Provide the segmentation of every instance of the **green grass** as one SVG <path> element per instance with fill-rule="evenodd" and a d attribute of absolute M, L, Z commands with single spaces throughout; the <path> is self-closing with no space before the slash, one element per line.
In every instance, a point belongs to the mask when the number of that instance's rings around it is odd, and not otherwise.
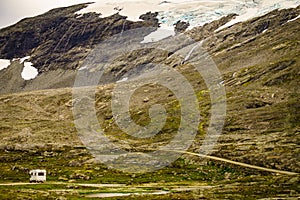
<path fill-rule="evenodd" d="M 1 182 L 28 182 L 29 178 L 28 171 L 31 169 L 43 168 L 48 170 L 47 180 L 52 181 L 63 181 L 72 180 L 76 182 L 97 183 L 115 183 L 136 184 L 156 182 L 182 182 L 189 181 L 194 182 L 201 181 L 209 182 L 224 179 L 224 172 L 230 170 L 226 167 L 220 167 L 213 165 L 205 165 L 201 166 L 189 163 L 189 161 L 182 158 L 179 159 L 169 166 L 160 170 L 153 172 L 134 175 L 107 168 L 104 164 L 86 164 L 85 161 L 92 157 L 86 152 L 80 153 L 74 156 L 74 149 L 73 149 L 63 151 L 53 152 L 53 156 L 45 156 L 43 151 L 31 153 L 30 152 L 10 151 L 0 151 L 0 156 L 8 159 L 0 163 L 0 172 Z M 72 166 L 70 161 L 74 160 L 78 162 L 77 166 Z M 240 173 L 233 170 L 230 172 L 238 174 Z"/>
<path fill-rule="evenodd" d="M 208 165 L 201 165 L 194 163 L 190 163 L 188 159 L 180 158 L 171 165 L 158 171 L 142 174 L 130 174 L 111 169 L 102 164 L 82 164 L 79 166 L 69 166 L 70 160 L 86 160 L 92 157 L 84 149 L 78 148 L 64 147 L 63 149 L 52 151 L 50 155 L 46 156 L 45 152 L 50 152 L 49 149 L 45 149 L 33 152 L 15 151 L 0 151 L 0 157 L 7 160 L 0 163 L 0 183 L 23 182 L 28 183 L 29 177 L 28 170 L 38 168 L 47 169 L 47 182 L 43 184 L 17 185 L 13 186 L 0 186 L 0 199 L 13 199 L 17 197 L 23 199 L 31 198 L 34 199 L 54 199 L 62 196 L 68 199 L 82 199 L 85 195 L 90 194 L 108 192 L 143 192 L 161 190 L 171 191 L 174 187 L 199 185 L 200 184 L 211 184 L 223 180 L 225 172 L 230 172 L 235 177 L 241 176 L 241 172 L 231 168 L 219 166 L 214 163 L 208 163 Z M 102 188 L 86 187 L 75 185 L 78 183 L 113 184 L 125 184 L 124 187 L 113 188 L 107 187 Z M 154 195 L 147 197 L 155 199 L 159 196 L 166 199 L 176 197 L 186 198 L 192 194 L 182 193 L 183 192 L 165 195 Z M 156 186 L 149 186 L 138 188 L 144 184 L 159 184 Z M 72 192 L 61 193 L 60 190 L 72 190 Z M 84 176 L 89 176 L 89 179 L 85 179 Z M 125 200 L 130 197 L 124 197 Z M 139 197 L 133 196 L 134 199 Z"/>

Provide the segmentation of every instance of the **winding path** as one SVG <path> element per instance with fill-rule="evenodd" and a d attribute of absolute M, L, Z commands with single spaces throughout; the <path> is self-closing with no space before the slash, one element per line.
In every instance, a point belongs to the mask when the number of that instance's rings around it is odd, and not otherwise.
<path fill-rule="evenodd" d="M 169 150 L 171 151 L 186 154 L 201 157 L 224 162 L 245 167 L 259 170 L 264 171 L 281 174 L 290 175 L 298 175 L 299 173 L 287 171 L 272 169 L 258 166 L 244 163 L 230 160 L 213 156 L 206 155 L 194 153 L 192 152 L 183 151 L 179 151 Z"/>

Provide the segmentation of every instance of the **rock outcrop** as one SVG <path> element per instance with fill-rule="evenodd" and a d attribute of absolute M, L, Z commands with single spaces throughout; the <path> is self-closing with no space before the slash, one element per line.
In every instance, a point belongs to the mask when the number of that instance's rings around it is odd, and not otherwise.
<path fill-rule="evenodd" d="M 109 37 L 127 30 L 148 26 L 158 26 L 158 22 L 155 20 L 155 13 L 151 20 L 146 17 L 144 21 L 134 22 L 127 20 L 125 16 L 122 16 L 117 13 L 109 17 L 101 18 L 101 14 L 95 13 L 88 13 L 81 15 L 75 13 L 89 5 L 87 4 L 80 4 L 70 7 L 53 9 L 46 13 L 38 16 L 24 19 L 12 26 L 0 30 L 0 54 L 1 58 L 8 59 L 19 58 L 30 55 L 30 60 L 38 70 L 41 73 L 51 70 L 62 69 L 67 70 L 71 69 L 76 70 L 79 66 L 79 61 L 83 60 L 92 48 L 100 42 Z"/>
<path fill-rule="evenodd" d="M 13 61 L 12 67 L 2 70 L 0 74 L 1 85 L 0 93 L 8 93 L 44 89 L 49 89 L 67 87 L 72 87 L 77 71 L 86 57 L 99 43 L 109 38 L 113 35 L 137 28 L 146 27 L 152 27 L 154 31 L 159 25 L 157 18 L 158 13 L 153 13 L 149 12 L 139 16 L 143 21 L 134 22 L 126 20 L 126 16 L 122 16 L 117 13 L 109 17 L 101 18 L 101 14 L 93 13 L 88 13 L 81 15 L 75 13 L 85 7 L 89 4 L 80 4 L 74 6 L 54 9 L 44 14 L 31 18 L 27 18 L 12 26 L 0 30 L 0 57 L 8 59 L 18 58 L 30 55 L 30 62 L 38 69 L 39 73 L 38 77 L 32 80 L 26 81 L 20 77 L 20 70 L 23 66 Z M 237 16 L 232 14 L 207 24 L 184 32 L 188 36 L 197 41 L 204 41 L 203 46 L 214 58 L 219 67 L 228 71 L 234 71 L 245 66 L 238 58 L 242 51 L 248 61 L 246 65 L 248 66 L 270 61 L 273 56 L 275 60 L 279 56 L 274 49 L 275 54 L 265 53 L 269 56 L 264 56 L 260 54 L 250 57 L 245 52 L 254 51 L 257 45 L 268 46 L 267 42 L 274 44 L 282 38 L 290 37 L 296 40 L 298 31 L 297 26 L 299 20 L 288 22 L 296 17 L 300 14 L 300 7 L 292 9 L 276 10 L 271 12 L 263 16 L 233 25 L 227 28 L 220 30 L 217 29 Z M 113 63 L 111 67 L 105 74 L 111 76 L 105 80 L 102 84 L 114 82 L 121 79 L 123 74 L 129 70 L 151 61 L 160 62 L 176 67 L 183 63 L 170 58 L 170 54 L 162 54 L 155 51 L 146 51 L 141 55 L 137 52 L 132 52 L 119 58 L 118 62 Z M 185 29 L 187 24 L 182 22 L 177 22 L 177 30 L 181 32 Z M 288 48 L 289 44 L 279 44 L 281 45 L 268 48 Z M 142 38 L 151 32 L 150 28 L 149 31 L 140 36 L 142 41 Z M 13 79 L 16 84 L 5 84 L 12 82 Z M 130 65 L 124 65 L 124 63 L 130 63 Z M 261 41 L 258 45 L 257 41 Z"/>

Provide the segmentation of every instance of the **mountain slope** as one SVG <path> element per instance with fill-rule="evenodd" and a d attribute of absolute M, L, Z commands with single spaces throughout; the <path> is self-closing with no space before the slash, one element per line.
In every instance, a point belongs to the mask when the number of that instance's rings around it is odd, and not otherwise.
<path fill-rule="evenodd" d="M 0 30 L 0 57 L 6 59 L 23 58 L 21 57 L 30 56 L 29 61 L 33 63 L 34 67 L 38 69 L 40 77 L 46 72 L 50 71 L 50 74 L 37 83 L 29 88 L 33 89 L 37 89 L 61 87 L 71 86 L 71 84 L 62 84 L 59 82 L 68 82 L 69 75 L 64 76 L 61 70 L 66 71 L 71 74 L 74 70 L 79 68 L 82 61 L 97 44 L 107 38 L 115 34 L 131 29 L 150 26 L 154 27 L 158 26 L 157 22 L 150 19 L 137 22 L 128 21 L 125 16 L 117 14 L 104 18 L 99 18 L 100 14 L 92 13 L 83 14 L 83 16 L 75 13 L 89 5 L 87 4 L 81 4 L 73 6 L 54 9 L 44 14 L 35 17 L 24 19 L 14 25 Z M 16 85 L 15 91 L 19 91 L 33 81 L 24 81 L 21 85 Z M 9 73 L 1 72 L 1 80 L 5 82 L 12 78 L 8 75 Z M 53 80 L 54 77 L 59 75 L 63 77 L 58 83 Z M 39 87 L 40 82 L 49 83 L 49 85 Z M 22 82 L 18 73 L 13 73 L 18 80 Z M 51 72 L 55 72 L 53 76 Z"/>
<path fill-rule="evenodd" d="M 59 8 L 34 18 L 25 19 L 13 26 L 0 30 L 0 40 L 2 37 L 2 42 L 0 46 L 0 52 L 1 58 L 11 59 L 31 55 L 28 61 L 32 62 L 34 67 L 38 69 L 39 75 L 34 79 L 27 81 L 23 80 L 20 76 L 19 69 L 20 67 L 17 62 L 13 62 L 12 69 L 7 68 L 0 73 L 1 86 L 0 93 L 5 93 L 67 87 L 72 87 L 76 73 L 83 61 L 95 46 L 112 35 L 131 29 L 148 26 L 155 28 L 159 24 L 154 20 L 156 15 L 149 13 L 143 17 L 146 21 L 133 22 L 127 21 L 124 17 L 117 14 L 106 18 L 99 18 L 99 14 L 91 13 L 79 16 L 75 12 L 88 5 L 86 4 L 63 8 Z M 222 53 L 220 50 L 224 50 L 232 48 L 233 51 L 239 51 L 238 45 L 243 45 L 252 41 L 259 36 L 264 36 L 268 33 L 271 33 L 270 37 L 273 37 L 271 32 L 283 29 L 282 25 L 291 24 L 286 22 L 295 18 L 299 15 L 299 9 L 276 10 L 264 16 L 242 23 L 237 24 L 232 27 L 219 31 L 217 29 L 231 20 L 236 16 L 230 15 L 213 22 L 186 32 L 186 34 L 197 41 L 206 40 L 208 45 L 204 46 L 211 54 L 215 52 Z M 113 82 L 121 79 L 121 76 L 115 75 L 112 77 L 108 78 L 106 83 Z M 13 79 L 16 80 L 16 84 L 4 84 Z M 149 54 L 144 57 L 145 60 L 151 59 L 153 55 Z M 150 33 L 152 29 L 150 28 L 148 33 L 140 36 L 142 38 Z M 115 66 L 116 69 L 124 68 L 124 66 Z M 261 59 L 252 58 L 261 63 Z M 133 63 L 133 65 L 138 65 L 138 63 Z M 112 74 L 106 74 L 108 77 Z M 232 66 L 236 66 L 236 62 Z"/>
<path fill-rule="evenodd" d="M 77 70 L 54 69 L 50 68 L 34 80 L 24 83 L 14 78 L 5 86 L 6 76 L 15 77 L 22 67 L 16 60 L 11 67 L 1 71 L 2 91 L 0 98 L 1 122 L 0 126 L 1 144 L 1 180 L 27 181 L 26 173 L 29 168 L 45 168 L 51 172 L 49 176 L 51 180 L 103 183 L 124 183 L 137 184 L 158 182 L 164 186 L 188 184 L 186 185 L 207 184 L 213 187 L 202 190 L 198 188 L 194 194 L 185 191 L 181 197 L 190 195 L 195 198 L 272 198 L 299 197 L 297 186 L 299 175 L 292 178 L 288 176 L 281 176 L 215 161 L 184 155 L 173 164 L 157 172 L 135 176 L 110 169 L 103 165 L 94 163 L 92 157 L 79 139 L 74 122 L 79 116 L 73 116 L 72 109 L 73 102 L 71 85 Z M 240 23 L 219 31 L 214 31 L 234 17 L 233 16 L 184 32 L 198 41 L 203 41 L 203 46 L 211 55 L 223 75 L 227 98 L 227 113 L 224 129 L 214 150 L 212 155 L 232 160 L 274 169 L 286 170 L 300 173 L 299 159 L 300 107 L 300 90 L 298 85 L 300 81 L 299 30 L 300 19 L 293 20 L 300 14 L 300 7 L 294 9 L 276 10 L 264 16 Z M 201 121 L 195 141 L 189 150 L 197 153 L 207 132 L 209 121 L 211 104 L 208 89 L 203 79 L 188 62 L 182 62 L 184 58 L 175 58 L 164 52 L 156 51 L 131 52 L 120 57 L 111 66 L 111 77 L 105 85 L 98 86 L 95 101 L 98 120 L 105 133 L 114 143 L 131 152 L 149 152 L 169 142 L 177 131 L 180 120 L 180 107 L 171 91 L 157 84 L 148 84 L 138 89 L 130 101 L 130 114 L 136 123 L 144 126 L 149 123 L 149 107 L 158 103 L 163 105 L 168 113 L 167 123 L 156 137 L 145 139 L 137 139 L 129 136 L 119 128 L 112 115 L 111 105 L 112 93 L 116 83 L 129 68 L 124 67 L 120 61 L 132 63 L 131 68 L 152 61 L 164 63 L 172 67 L 187 78 L 195 90 L 201 112 Z M 12 93 L 16 91 L 22 91 L 22 87 L 36 91 Z M 53 88 L 48 90 L 37 90 L 41 88 Z M 64 73 L 64 79 L 58 76 Z"/>

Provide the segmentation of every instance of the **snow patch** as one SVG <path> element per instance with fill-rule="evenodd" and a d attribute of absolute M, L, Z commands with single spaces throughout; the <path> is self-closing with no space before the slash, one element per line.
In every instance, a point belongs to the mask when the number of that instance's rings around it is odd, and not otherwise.
<path fill-rule="evenodd" d="M 117 81 L 116 83 L 124 82 L 128 80 L 128 77 L 124 77 L 123 79 Z"/>
<path fill-rule="evenodd" d="M 82 14 L 90 12 L 94 12 L 101 13 L 101 17 L 106 17 L 110 16 L 119 12 L 120 15 L 127 16 L 127 19 L 133 21 L 140 21 L 139 16 L 146 13 L 146 12 L 153 11 L 157 10 L 157 3 L 160 2 L 156 0 L 152 1 L 145 1 L 135 0 L 131 1 L 121 0 L 103 0 L 101 1 L 96 1 L 95 3 L 88 5 L 89 6 L 75 13 L 78 14 Z"/>
<path fill-rule="evenodd" d="M 160 27 L 155 31 L 146 36 L 142 42 L 140 43 L 147 43 L 156 42 L 171 36 L 174 36 L 175 34 L 174 28 L 173 27 L 171 28 L 167 26 L 163 25 Z"/>
<path fill-rule="evenodd" d="M 188 60 L 188 58 L 189 60 L 192 54 L 195 49 L 203 44 L 203 40 L 199 42 L 189 51 L 189 52 L 186 56 L 184 60 L 184 62 Z"/>
<path fill-rule="evenodd" d="M 20 59 L 20 63 L 22 63 L 30 58 L 30 56 L 25 56 L 27 57 L 24 57 Z"/>
<path fill-rule="evenodd" d="M 78 69 L 79 71 L 87 69 L 87 66 L 84 66 Z"/>
<path fill-rule="evenodd" d="M 82 17 L 84 15 L 82 14 L 78 14 L 80 15 L 76 16 L 77 19 Z"/>
<path fill-rule="evenodd" d="M 227 23 L 220 27 L 216 30 L 214 31 L 216 32 L 223 29 L 231 26 L 235 24 L 240 22 L 247 21 L 247 20 L 255 17 L 258 11 L 258 8 L 250 8 L 252 9 L 248 9 L 245 14 L 240 15 L 235 18 Z"/>
<path fill-rule="evenodd" d="M 287 21 L 287 23 L 290 22 L 294 21 L 300 18 L 300 15 L 298 15 L 298 16 L 292 19 Z"/>
<path fill-rule="evenodd" d="M 28 80 L 33 79 L 38 75 L 38 71 L 34 66 L 33 68 L 33 64 L 30 62 L 24 62 L 24 67 L 22 72 L 21 75 L 24 80 Z"/>
<path fill-rule="evenodd" d="M 257 17 L 264 15 L 274 10 L 279 9 L 279 10 L 291 8 L 296 8 L 299 4 L 300 6 L 300 1 L 298 0 L 256 0 L 258 1 L 253 1 L 253 3 L 249 3 L 249 2 L 242 5 L 240 10 L 238 9 L 233 9 L 232 12 L 238 14 L 238 16 L 234 19 L 222 26 L 218 28 L 218 29 L 214 31 L 217 32 L 223 29 L 231 26 L 237 23 L 246 21 L 251 19 Z"/>
<path fill-rule="evenodd" d="M 11 63 L 10 60 L 4 59 L 0 59 L 0 70 L 7 68 Z"/>

